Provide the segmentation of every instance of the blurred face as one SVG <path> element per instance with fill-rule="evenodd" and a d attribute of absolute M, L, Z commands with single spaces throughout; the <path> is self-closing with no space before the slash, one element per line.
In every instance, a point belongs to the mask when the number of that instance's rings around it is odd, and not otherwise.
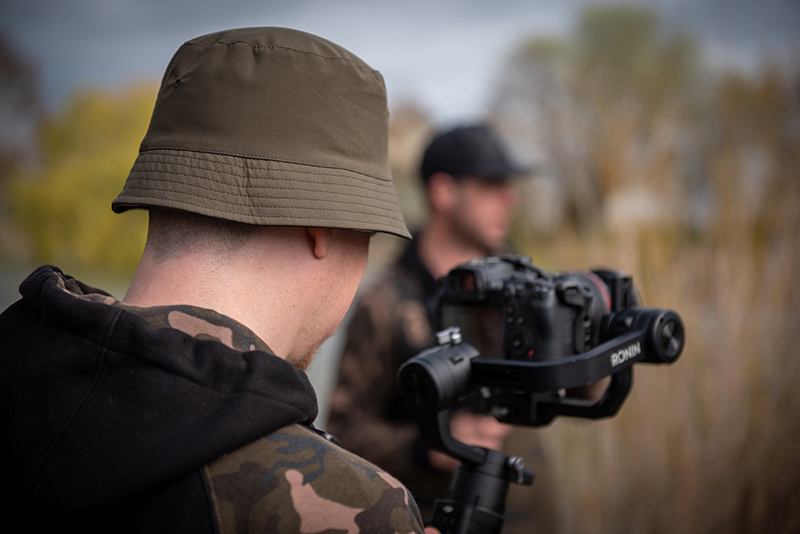
<path fill-rule="evenodd" d="M 455 198 L 451 215 L 453 230 L 459 238 L 481 249 L 487 254 L 501 250 L 506 241 L 514 209 L 518 203 L 518 192 L 509 179 L 489 180 L 476 177 L 463 177 L 454 181 Z"/>

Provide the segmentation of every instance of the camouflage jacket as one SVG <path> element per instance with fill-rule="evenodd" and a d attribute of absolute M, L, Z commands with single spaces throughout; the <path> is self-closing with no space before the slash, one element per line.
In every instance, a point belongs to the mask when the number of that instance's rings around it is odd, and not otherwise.
<path fill-rule="evenodd" d="M 80 527 L 84 531 L 179 532 L 423 532 L 414 500 L 399 482 L 375 466 L 331 443 L 310 426 L 316 414 L 316 399 L 305 374 L 274 355 L 253 332 L 233 320 L 209 310 L 185 306 L 133 308 L 48 266 L 35 271 L 20 287 L 23 298 L 0 316 L 0 446 L 8 459 L 2 473 L 12 496 L 2 504 L 8 517 L 23 520 L 27 529 Z"/>
<path fill-rule="evenodd" d="M 401 364 L 435 342 L 433 327 L 438 284 L 422 263 L 413 240 L 397 262 L 380 281 L 361 294 L 347 332 L 347 337 L 341 358 L 338 381 L 331 398 L 331 411 L 327 429 L 341 440 L 343 447 L 365 457 L 395 475 L 410 489 L 421 506 L 428 507 L 435 498 L 444 498 L 451 475 L 431 469 L 427 462 L 427 450 L 421 442 L 416 420 L 401 399 L 395 383 L 395 374 Z"/>

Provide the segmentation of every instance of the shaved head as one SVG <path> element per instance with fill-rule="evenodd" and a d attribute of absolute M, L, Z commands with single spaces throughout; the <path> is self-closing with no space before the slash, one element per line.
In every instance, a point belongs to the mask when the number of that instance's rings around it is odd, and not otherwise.
<path fill-rule="evenodd" d="M 225 260 L 242 247 L 254 234 L 258 227 L 254 225 L 224 220 L 176 210 L 150 208 L 147 246 L 154 254 L 156 261 L 161 262 L 171 258 L 175 258 L 202 247 L 219 260 Z"/>

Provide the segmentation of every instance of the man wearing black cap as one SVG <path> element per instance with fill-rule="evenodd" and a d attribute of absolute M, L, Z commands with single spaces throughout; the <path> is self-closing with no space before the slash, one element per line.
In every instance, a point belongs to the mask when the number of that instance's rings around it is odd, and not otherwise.
<path fill-rule="evenodd" d="M 427 148 L 420 168 L 431 212 L 425 228 L 408 246 L 397 263 L 381 281 L 362 295 L 348 330 L 346 345 L 341 360 L 339 381 L 333 394 L 328 429 L 342 440 L 343 446 L 369 459 L 401 479 L 412 491 L 422 508 L 428 508 L 434 499 L 444 497 L 456 462 L 445 455 L 427 450 L 421 442 L 415 418 L 405 406 L 394 383 L 396 370 L 403 362 L 435 343 L 433 327 L 436 299 L 437 280 L 453 268 L 474 258 L 504 251 L 512 213 L 519 199 L 512 178 L 526 171 L 510 159 L 494 132 L 486 125 L 458 128 L 437 136 Z M 493 449 L 500 449 L 510 428 L 492 419 L 461 410 L 455 414 L 451 423 L 453 435 L 465 442 Z"/>

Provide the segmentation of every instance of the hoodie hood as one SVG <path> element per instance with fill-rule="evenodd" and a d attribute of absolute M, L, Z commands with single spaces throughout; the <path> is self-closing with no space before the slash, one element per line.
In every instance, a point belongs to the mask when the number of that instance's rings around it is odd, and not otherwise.
<path fill-rule="evenodd" d="M 65 276 L 56 268 L 47 266 L 38 269 L 19 287 L 23 298 L 0 315 L 0 446 L 6 460 L 5 479 L 26 508 L 81 513 L 106 506 L 164 484 L 254 440 L 292 423 L 311 424 L 317 413 L 316 397 L 305 373 L 267 351 L 238 352 L 215 340 L 199 339 L 172 328 L 153 328 L 141 317 L 124 309 L 74 295 L 64 288 Z M 106 295 L 78 283 L 83 292 Z"/>

